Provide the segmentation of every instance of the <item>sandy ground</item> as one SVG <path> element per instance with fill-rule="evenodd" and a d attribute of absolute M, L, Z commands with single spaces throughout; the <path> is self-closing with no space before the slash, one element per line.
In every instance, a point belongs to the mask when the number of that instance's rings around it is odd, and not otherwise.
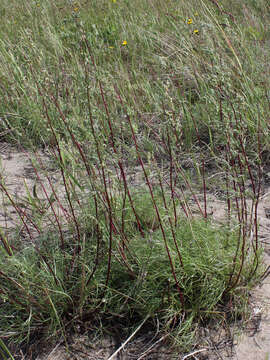
<path fill-rule="evenodd" d="M 270 276 L 265 278 L 259 286 L 250 293 L 250 307 L 251 315 L 245 329 L 238 335 L 234 337 L 232 350 L 224 349 L 216 349 L 209 351 L 209 347 L 199 348 L 191 354 L 172 356 L 161 339 L 154 339 L 152 335 L 145 334 L 136 340 L 133 339 L 116 355 L 111 359 L 175 359 L 205 359 L 262 360 L 270 359 Z M 32 189 L 37 182 L 35 173 L 28 155 L 15 149 L 4 143 L 0 143 L 0 170 L 7 189 L 16 201 L 20 197 L 27 195 L 26 181 L 28 189 Z M 42 352 L 32 359 L 44 360 L 95 359 L 95 360 L 110 359 L 112 354 L 121 346 L 108 337 L 97 341 L 91 340 L 87 335 L 71 337 L 71 353 L 67 354 L 64 344 L 60 343 L 54 348 Z M 258 215 L 260 223 L 260 238 L 265 248 L 265 264 L 270 266 L 270 217 L 270 188 L 262 197 L 258 210 Z M 18 218 L 16 212 L 0 194 L 0 227 L 7 229 L 13 227 Z M 224 204 L 213 196 L 209 194 L 209 208 L 215 220 L 220 220 L 224 213 Z M 60 175 L 55 173 L 50 175 L 53 185 L 57 184 Z M 49 195 L 52 193 L 46 178 L 42 178 Z M 39 154 L 45 162 L 49 159 L 43 154 Z"/>

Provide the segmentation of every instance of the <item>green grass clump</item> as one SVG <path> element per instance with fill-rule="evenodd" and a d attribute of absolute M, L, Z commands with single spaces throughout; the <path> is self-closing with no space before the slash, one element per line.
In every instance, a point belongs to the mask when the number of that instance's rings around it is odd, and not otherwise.
<path fill-rule="evenodd" d="M 38 151 L 33 166 L 37 178 L 32 190 L 25 182 L 26 197 L 18 199 L 9 193 L 9 185 L 0 177 L 0 191 L 18 215 L 18 227 L 12 231 L 0 228 L 0 336 L 13 342 L 29 343 L 35 333 L 46 338 L 67 334 L 67 330 L 78 322 L 101 320 L 104 327 L 111 322 L 125 335 L 140 321 L 158 319 L 163 332 L 170 333 L 173 341 L 184 347 L 191 346 L 199 324 L 213 317 L 224 319 L 228 314 L 241 312 L 249 288 L 259 276 L 261 260 L 257 211 L 269 158 L 269 68 L 266 55 L 269 51 L 270 29 L 269 3 L 265 0 L 240 2 L 225 0 L 221 3 L 201 0 L 180 1 L 142 0 L 96 0 L 92 1 L 44 0 L 1 0 L 0 15 L 5 19 L 0 25 L 0 140 L 23 146 L 23 150 L 31 148 Z M 225 215 L 218 225 L 212 220 L 208 197 L 213 193 L 223 201 Z M 42 165 L 40 150 L 45 150 L 51 160 Z M 58 185 L 52 182 L 50 164 L 59 176 Z M 0 352 L 6 351 L 0 340 Z"/>
<path fill-rule="evenodd" d="M 111 245 L 105 218 L 99 224 L 101 231 L 98 235 L 93 222 L 91 236 L 89 226 L 80 245 L 75 243 L 71 232 L 62 248 L 55 233 L 51 232 L 36 239 L 36 246 L 27 246 L 9 256 L 1 251 L 1 262 L 4 266 L 1 272 L 1 335 L 8 334 L 10 340 L 21 343 L 27 341 L 37 333 L 42 333 L 45 338 L 64 330 L 68 323 L 76 324 L 76 319 L 83 319 L 90 316 L 93 322 L 102 316 L 116 322 L 123 333 L 148 316 L 152 319 L 158 318 L 162 325 L 163 332 L 169 331 L 180 342 L 180 333 L 187 340 L 189 334 L 193 334 L 199 321 L 205 321 L 216 312 L 222 317 L 226 317 L 226 311 L 221 309 L 227 298 L 240 300 L 250 285 L 249 277 L 254 268 L 253 257 L 246 256 L 246 260 L 243 265 L 239 256 L 233 261 L 239 245 L 238 232 L 215 226 L 209 221 L 199 219 L 190 220 L 183 218 L 178 218 L 178 224 L 172 232 L 166 213 L 161 211 L 165 240 L 160 226 L 152 226 L 155 215 L 150 195 L 141 191 L 133 198 L 139 218 L 143 219 L 144 238 L 135 226 L 134 214 L 128 204 L 125 209 L 126 213 L 125 221 L 127 224 L 126 233 L 114 234 Z M 231 278 L 235 279 L 242 266 L 241 275 L 236 286 L 227 292 Z M 176 318 L 184 317 L 182 326 L 172 325 Z M 118 319 L 125 319 L 122 324 Z"/>

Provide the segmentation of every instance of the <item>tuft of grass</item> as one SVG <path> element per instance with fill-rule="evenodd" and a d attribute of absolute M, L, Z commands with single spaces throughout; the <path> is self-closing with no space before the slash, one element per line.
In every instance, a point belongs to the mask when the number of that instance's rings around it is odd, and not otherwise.
<path fill-rule="evenodd" d="M 5 239 L 5 250 L 1 254 L 1 287 L 2 335 L 8 334 L 8 338 L 19 343 L 28 342 L 33 334 L 41 332 L 46 337 L 51 337 L 66 329 L 67 324 L 90 318 L 94 321 L 102 315 L 105 319 L 113 314 L 114 318 L 125 319 L 129 324 L 136 323 L 146 317 L 159 318 L 165 331 L 169 331 L 177 343 L 184 347 L 184 343 L 179 340 L 183 335 L 186 345 L 191 344 L 198 321 L 212 317 L 217 313 L 221 316 L 232 312 L 226 308 L 227 299 L 238 299 L 238 307 L 245 300 L 244 295 L 256 278 L 250 281 L 250 275 L 256 271 L 262 252 L 246 245 L 241 226 L 229 227 L 214 225 L 210 220 L 186 218 L 178 199 L 172 200 L 169 195 L 163 193 L 163 188 L 155 190 L 151 193 L 145 188 L 132 193 L 132 207 L 130 200 L 124 201 L 115 196 L 108 200 L 109 209 L 101 205 L 97 207 L 92 199 L 83 209 L 82 215 L 78 215 L 69 226 L 69 230 L 64 230 L 65 225 L 61 225 L 60 231 L 66 233 L 61 241 L 59 230 L 43 231 L 34 241 L 35 245 L 22 246 L 19 239 L 12 241 L 17 251 L 9 252 L 7 244 L 12 240 Z M 238 255 L 240 247 L 246 249 L 244 258 Z M 174 208 L 177 214 L 177 223 L 172 226 L 175 213 Z M 120 323 L 121 331 L 128 325 L 124 322 Z M 224 309 L 220 310 L 221 303 L 225 305 Z M 257 262 L 253 262 L 256 255 Z"/>
<path fill-rule="evenodd" d="M 226 0 L 222 4 L 193 0 L 188 3 L 169 0 L 152 2 L 137 0 L 77 2 L 61 0 L 17 1 L 11 6 L 7 0 L 1 0 L 0 13 L 8 20 L 0 24 L 0 132 L 4 141 L 16 143 L 24 153 L 31 148 L 35 155 L 32 163 L 36 179 L 33 190 L 25 183 L 25 197 L 16 200 L 1 176 L 0 189 L 7 202 L 15 209 L 17 229 L 0 231 L 0 300 L 1 336 L 11 342 L 30 343 L 34 335 L 47 338 L 67 335 L 67 330 L 79 321 L 101 321 L 105 329 L 111 322 L 123 333 L 128 332 L 147 317 L 152 324 L 157 318 L 162 328 L 182 350 L 192 346 L 200 324 L 212 318 L 223 319 L 242 311 L 248 290 L 257 280 L 261 271 L 261 247 L 259 242 L 257 209 L 263 189 L 264 168 L 269 157 L 268 115 L 269 109 L 269 77 L 265 59 L 269 34 L 269 5 L 263 0 L 259 2 L 247 1 L 245 5 Z M 219 225 L 213 221 L 209 207 L 209 196 L 212 192 L 223 201 L 225 216 Z M 45 149 L 59 177 L 58 186 L 54 185 L 48 168 L 36 150 Z"/>
<path fill-rule="evenodd" d="M 120 237 L 116 236 L 111 250 L 112 256 L 109 281 L 106 281 L 109 254 L 108 235 L 105 229 L 98 243 L 94 235 L 85 237 L 80 254 L 74 261 L 75 244 L 68 241 L 63 249 L 59 248 L 57 236 L 51 232 L 38 239 L 38 249 L 31 246 L 24 248 L 12 256 L 0 255 L 5 271 L 1 271 L 1 320 L 1 335 L 8 334 L 10 339 L 19 343 L 29 340 L 30 336 L 41 331 L 47 337 L 58 333 L 72 319 L 74 323 L 78 317 L 84 320 L 90 313 L 93 322 L 101 315 L 105 318 L 112 314 L 116 317 L 131 322 L 132 317 L 136 323 L 148 315 L 152 318 L 158 317 L 166 330 L 179 340 L 180 333 L 184 336 L 191 333 L 196 321 L 214 316 L 215 312 L 220 313 L 219 306 L 229 297 L 244 297 L 244 289 L 248 289 L 251 284 L 248 278 L 255 265 L 247 255 L 237 286 L 226 293 L 229 279 L 233 271 L 235 277 L 241 266 L 240 256 L 234 264 L 232 260 L 238 246 L 238 232 L 217 227 L 205 220 L 189 220 L 182 218 L 175 230 L 174 236 L 177 240 L 177 249 L 168 223 L 165 230 L 170 259 L 168 257 L 161 230 L 153 228 L 151 222 L 146 222 L 149 226 L 144 228 L 146 236 L 142 238 L 139 230 L 130 232 L 124 243 Z M 184 302 L 183 304 L 171 270 L 170 261 L 172 262 Z M 177 316 L 182 317 L 183 326 L 173 325 Z M 93 273 L 96 261 L 97 249 L 99 254 L 97 270 Z M 146 200 L 148 194 L 141 194 L 139 198 L 141 202 Z M 134 214 L 129 207 L 126 222 Z M 144 215 L 145 203 L 137 214 Z M 153 209 L 147 218 L 152 220 Z M 179 261 L 180 250 L 183 266 Z M 260 251 L 256 256 L 262 256 Z M 125 327 L 124 321 L 120 326 Z"/>

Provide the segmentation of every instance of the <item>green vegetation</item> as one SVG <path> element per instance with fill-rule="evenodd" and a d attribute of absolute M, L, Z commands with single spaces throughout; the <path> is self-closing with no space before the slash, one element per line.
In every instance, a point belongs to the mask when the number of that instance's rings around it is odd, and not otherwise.
<path fill-rule="evenodd" d="M 238 2 L 227 0 L 220 2 L 204 0 L 177 1 L 117 0 L 70 1 L 66 0 L 15 1 L 2 0 L 0 6 L 1 21 L 0 28 L 0 139 L 25 149 L 43 149 L 50 155 L 50 163 L 44 164 L 38 155 L 32 159 L 37 179 L 34 188 L 26 188 L 26 197 L 15 201 L 2 177 L 0 189 L 18 214 L 18 227 L 12 231 L 0 230 L 0 336 L 8 343 L 28 343 L 35 334 L 52 339 L 63 335 L 79 321 L 91 320 L 94 327 L 99 320 L 105 329 L 108 323 L 117 323 L 122 334 L 126 336 L 147 317 L 152 326 L 157 318 L 161 325 L 160 331 L 169 334 L 173 344 L 185 351 L 193 346 L 199 325 L 213 319 L 224 321 L 243 312 L 249 290 L 261 273 L 261 249 L 259 244 L 257 210 L 269 154 L 269 67 L 267 61 L 270 36 L 270 6 L 266 0 Z M 217 224 L 212 217 L 209 202 L 209 194 L 216 194 L 224 203 L 224 217 Z M 49 192 L 42 184 L 43 177 L 50 181 L 50 166 L 60 174 L 60 186 L 49 184 Z M 0 338 L 0 354 L 8 351 Z"/>

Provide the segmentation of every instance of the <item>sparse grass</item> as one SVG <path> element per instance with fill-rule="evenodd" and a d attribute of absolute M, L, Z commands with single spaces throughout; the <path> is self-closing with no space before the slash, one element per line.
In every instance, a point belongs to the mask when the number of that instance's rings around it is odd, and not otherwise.
<path fill-rule="evenodd" d="M 42 185 L 41 175 L 50 180 L 50 173 L 37 155 L 33 163 L 40 189 L 27 189 L 27 198 L 15 202 L 2 178 L 0 188 L 16 210 L 19 230 L 10 235 L 1 230 L 0 305 L 0 336 L 20 343 L 29 341 L 34 334 L 65 336 L 68 327 L 86 319 L 103 319 L 104 328 L 108 318 L 119 320 L 119 331 L 128 331 L 147 316 L 160 319 L 163 331 L 170 332 L 174 342 L 185 350 L 192 345 L 198 324 L 212 317 L 224 318 L 229 314 L 237 313 L 245 301 L 247 291 L 260 275 L 261 251 L 258 239 L 257 209 L 262 189 L 263 171 L 269 157 L 269 68 L 266 57 L 270 33 L 269 5 L 264 1 L 242 3 L 227 0 L 218 5 L 210 1 L 108 1 L 15 1 L 1 0 L 0 12 L 6 20 L 0 24 L 0 134 L 4 140 L 31 149 L 46 148 L 61 177 L 61 191 L 50 183 L 49 193 Z M 210 190 L 219 193 L 225 204 L 226 217 L 221 226 L 214 223 L 209 213 L 207 195 Z M 208 172 L 220 174 L 210 180 Z M 249 199 L 253 203 L 249 210 L 247 203 Z M 27 241 L 21 242 L 22 231 Z M 133 180 L 134 171 L 140 180 Z"/>

